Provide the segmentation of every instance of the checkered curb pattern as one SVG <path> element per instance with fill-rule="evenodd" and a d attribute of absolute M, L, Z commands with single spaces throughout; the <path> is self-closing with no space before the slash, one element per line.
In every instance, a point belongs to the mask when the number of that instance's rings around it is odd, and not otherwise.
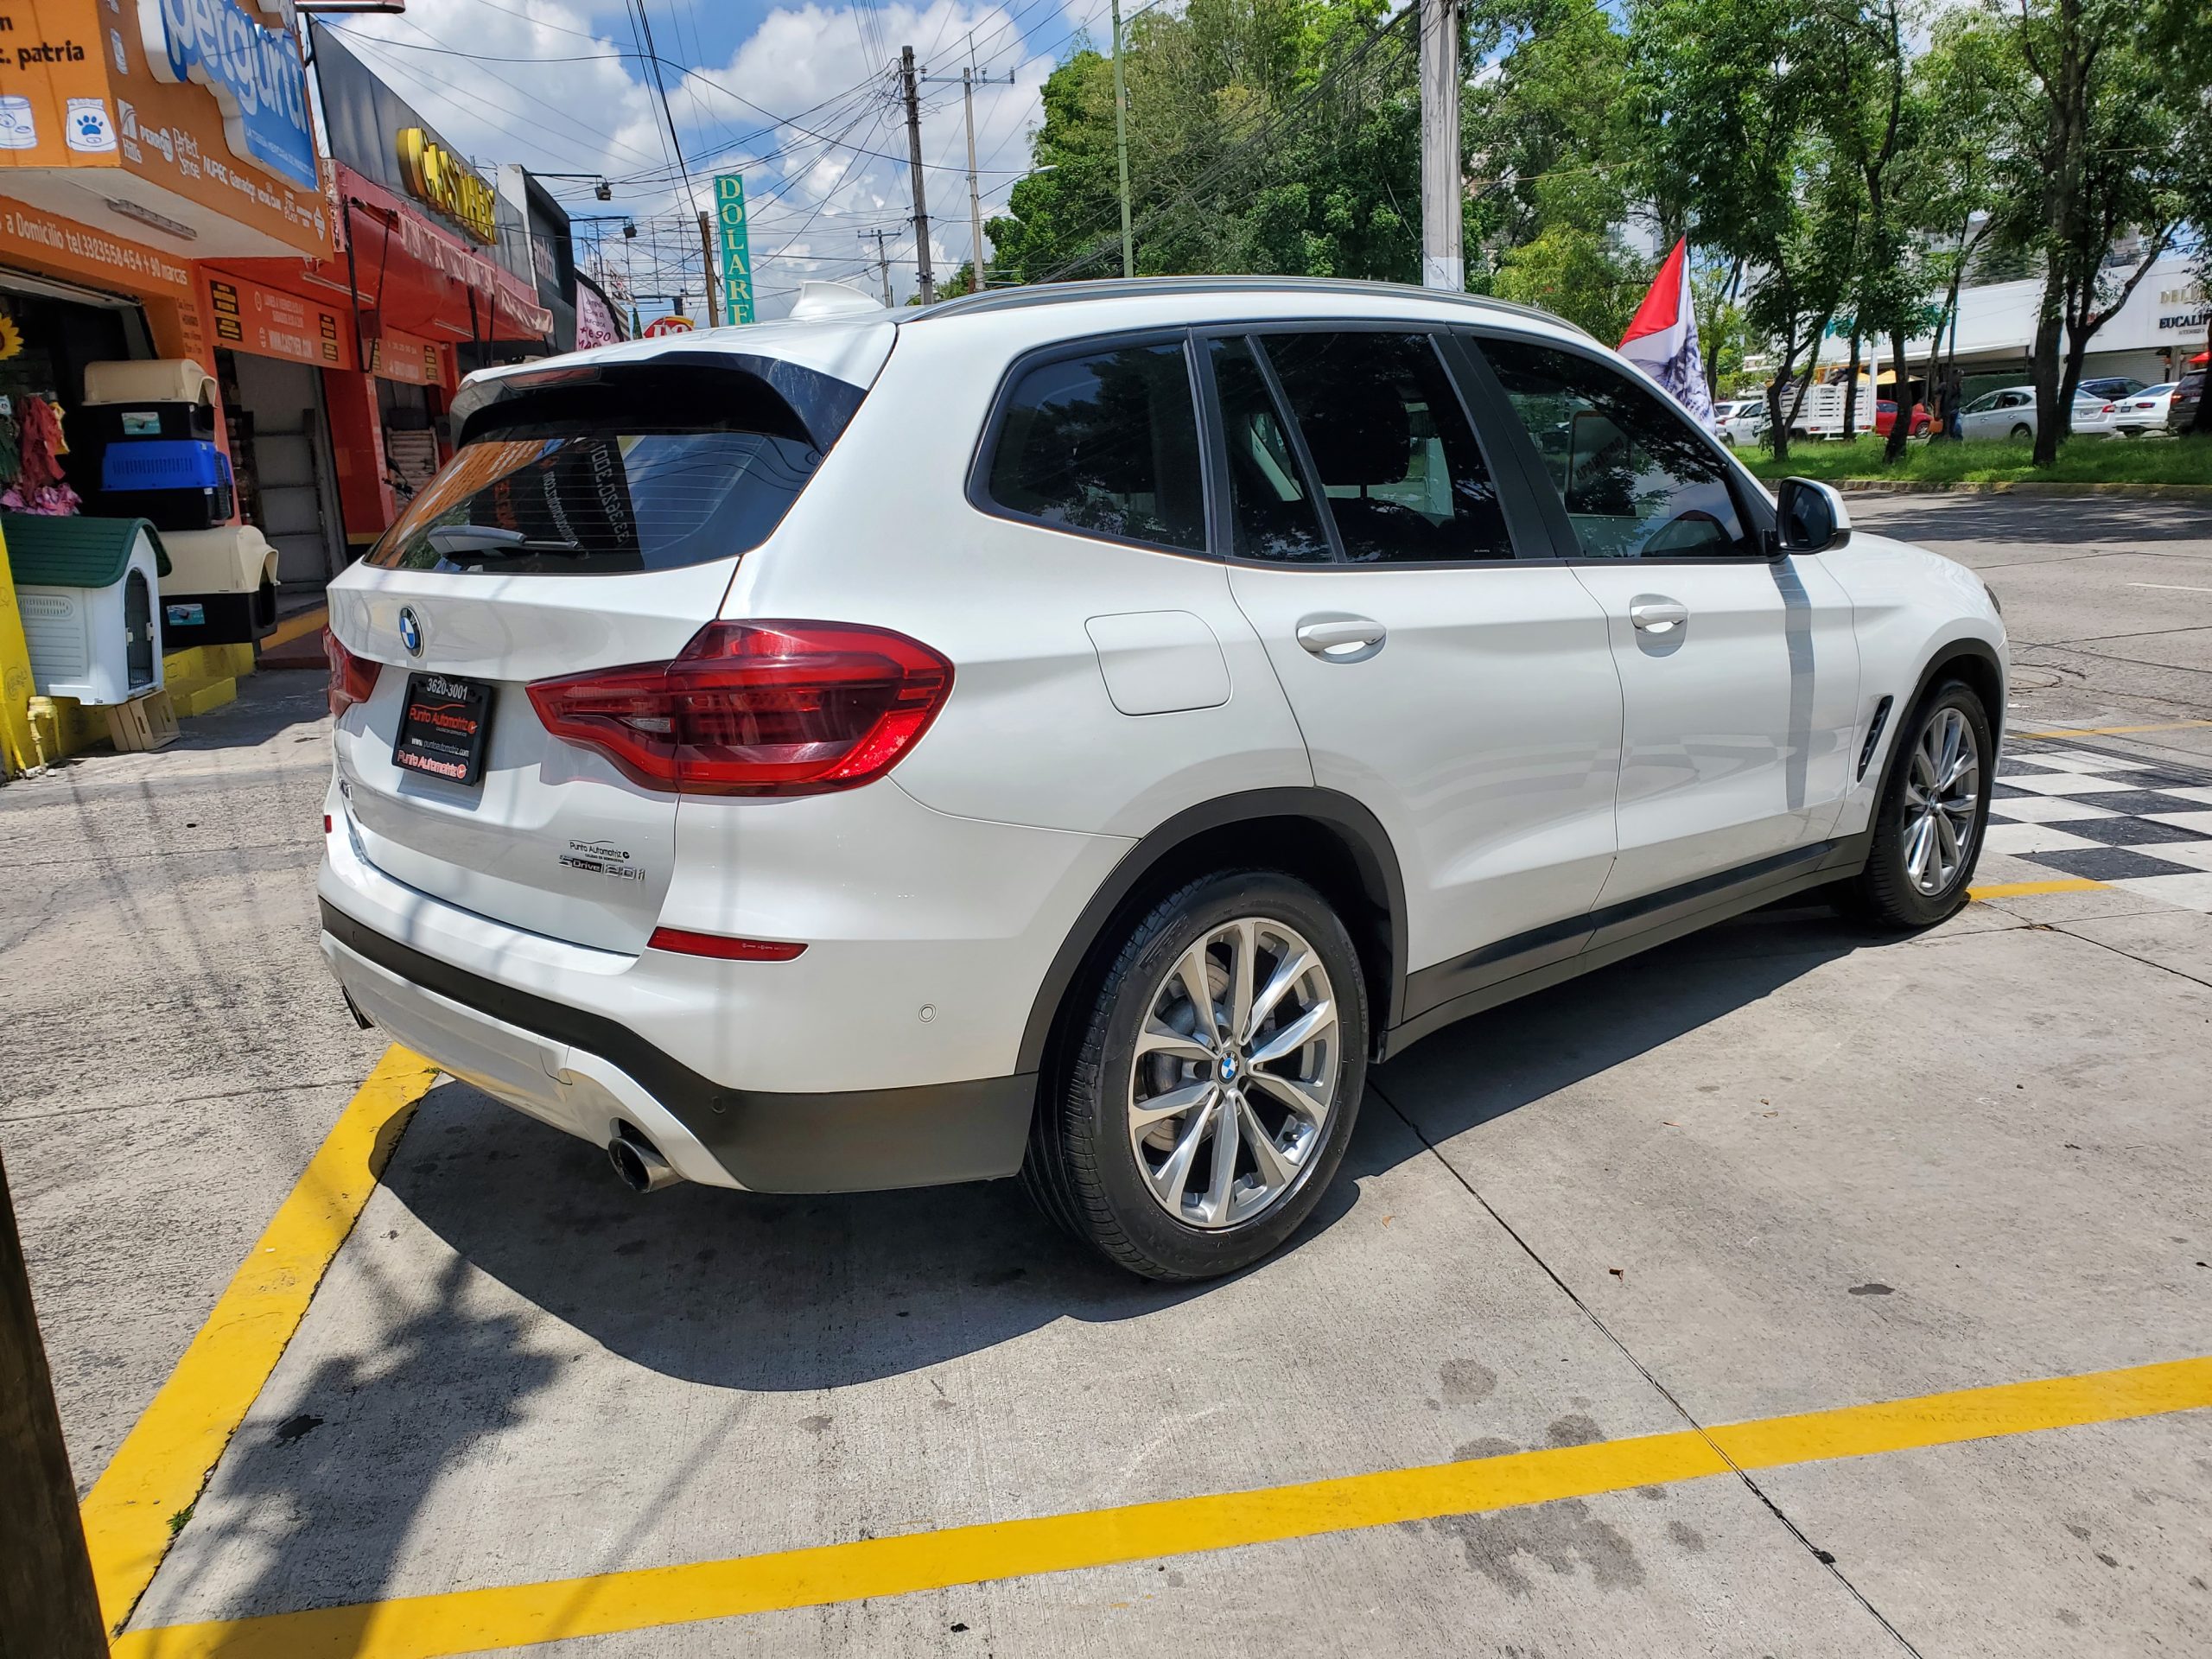
<path fill-rule="evenodd" d="M 2202 912 L 2212 913 L 2212 772 L 2067 745 L 2063 741 L 2010 743 L 1999 764 L 1984 849 L 1989 853 L 2018 858 L 2068 876 L 2090 879 Z"/>

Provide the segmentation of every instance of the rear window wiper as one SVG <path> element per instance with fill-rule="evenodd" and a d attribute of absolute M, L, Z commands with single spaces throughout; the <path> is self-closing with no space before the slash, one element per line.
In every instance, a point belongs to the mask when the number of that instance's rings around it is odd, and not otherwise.
<path fill-rule="evenodd" d="M 494 526 L 454 524 L 433 527 L 424 537 L 430 548 L 443 557 L 465 553 L 483 556 L 515 557 L 545 553 L 576 557 L 588 556 L 591 550 L 573 542 L 528 537 L 524 532 Z"/>

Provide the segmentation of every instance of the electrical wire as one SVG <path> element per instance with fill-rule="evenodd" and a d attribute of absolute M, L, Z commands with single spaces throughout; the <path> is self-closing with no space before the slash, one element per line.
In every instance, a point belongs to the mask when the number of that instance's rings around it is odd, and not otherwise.
<path fill-rule="evenodd" d="M 654 41 L 645 0 L 631 0 L 638 25 L 643 30 L 642 49 L 652 57 L 654 85 L 674 154 L 675 165 L 683 180 L 686 197 L 695 213 L 697 210 L 696 197 L 683 154 L 661 68 L 661 63 Z"/>

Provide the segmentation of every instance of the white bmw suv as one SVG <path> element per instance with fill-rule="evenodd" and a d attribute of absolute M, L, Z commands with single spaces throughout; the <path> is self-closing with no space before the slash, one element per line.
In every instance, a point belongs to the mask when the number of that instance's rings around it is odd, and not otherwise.
<path fill-rule="evenodd" d="M 1940 556 L 1851 531 L 1839 497 L 1795 480 L 1775 499 L 1637 370 L 1556 319 L 1491 302 L 1350 283 L 1196 278 L 1018 289 L 895 315 L 844 289 L 810 289 L 793 321 L 613 346 L 474 377 L 455 400 L 459 454 L 330 596 L 335 763 L 321 891 L 324 950 L 357 1014 L 499 1100 L 607 1148 L 624 1178 L 790 1193 L 1022 1177 L 1051 1217 L 1140 1274 L 1197 1279 L 1252 1262 L 1295 1230 L 1335 1173 L 1360 1108 L 1365 1069 L 1452 1021 L 1783 896 L 1824 888 L 1885 925 L 1926 925 L 1960 906 L 1980 845 L 2005 700 L 2004 627 L 1981 582 Z"/>

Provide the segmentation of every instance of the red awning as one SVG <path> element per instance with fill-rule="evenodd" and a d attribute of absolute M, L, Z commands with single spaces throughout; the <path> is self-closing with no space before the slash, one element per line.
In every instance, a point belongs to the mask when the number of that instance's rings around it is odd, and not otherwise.
<path fill-rule="evenodd" d="M 371 337 L 391 331 L 450 345 L 464 341 L 544 341 L 550 334 L 554 321 L 531 286 L 425 216 L 420 209 L 341 164 L 335 164 L 339 250 L 321 261 L 274 259 L 226 262 L 226 268 L 276 289 L 347 303 L 358 285 L 358 307 Z"/>
<path fill-rule="evenodd" d="M 534 288 L 424 216 L 420 210 L 343 165 L 336 165 L 337 186 L 345 210 L 341 219 L 345 238 L 353 242 L 362 305 L 374 307 L 397 326 L 419 334 L 442 333 L 485 340 L 543 340 L 553 329 L 552 314 L 538 302 Z"/>

